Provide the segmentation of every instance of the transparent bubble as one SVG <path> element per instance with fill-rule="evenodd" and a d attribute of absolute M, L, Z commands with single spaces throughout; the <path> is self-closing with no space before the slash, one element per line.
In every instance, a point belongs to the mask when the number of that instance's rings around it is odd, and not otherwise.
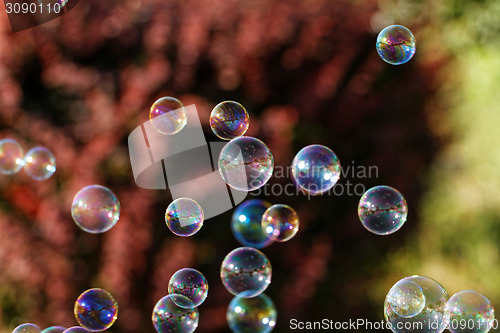
<path fill-rule="evenodd" d="M 224 140 L 230 140 L 245 134 L 249 126 L 249 116 L 245 108 L 239 103 L 232 101 L 224 101 L 215 106 L 211 113 L 209 121 L 211 128 L 215 135 Z"/>
<path fill-rule="evenodd" d="M 277 313 L 275 306 L 271 299 L 266 294 L 261 294 L 253 298 L 245 298 L 237 296 L 233 298 L 228 307 L 226 315 L 227 322 L 232 332 L 237 333 L 267 333 L 272 331 L 276 325 Z"/>
<path fill-rule="evenodd" d="M 40 333 L 62 333 L 67 330 L 67 328 L 60 326 L 52 326 L 47 328 L 46 328 Z"/>
<path fill-rule="evenodd" d="M 63 333 L 87 333 L 92 332 L 80 326 L 74 326 L 65 330 Z"/>
<path fill-rule="evenodd" d="M 253 200 L 248 200 L 240 204 L 235 210 L 232 216 L 231 223 L 231 228 L 234 236 L 239 243 L 245 246 L 259 248 L 263 248 L 272 244 L 273 240 L 265 231 L 262 227 L 262 217 L 264 213 L 271 205 L 269 202 L 257 199 L 251 199 Z"/>
<path fill-rule="evenodd" d="M 485 333 L 489 331 L 495 323 L 494 309 L 489 299 L 480 293 L 472 290 L 466 290 L 454 294 L 448 301 L 446 308 L 449 312 L 450 316 L 449 330 L 453 333 L 465 333 L 472 332 Z"/>
<path fill-rule="evenodd" d="M 92 185 L 82 188 L 75 196 L 72 205 L 72 217 L 76 224 L 83 230 L 87 232 L 96 234 L 105 232 L 111 229 L 116 224 L 119 219 L 120 211 L 120 204 L 114 193 L 107 188 L 99 185 Z"/>
<path fill-rule="evenodd" d="M 174 234 L 184 237 L 192 236 L 200 230 L 203 225 L 204 215 L 201 206 L 194 200 L 187 198 L 179 198 L 170 203 L 166 210 L 165 216 L 165 220 L 168 227 Z"/>
<path fill-rule="evenodd" d="M 171 97 L 164 97 L 155 101 L 151 107 L 149 116 L 152 126 L 160 133 L 168 135 L 172 135 L 181 131 L 187 123 L 187 114 L 183 105 L 178 99 Z"/>
<path fill-rule="evenodd" d="M 234 295 L 249 298 L 254 297 L 262 293 L 268 286 L 271 283 L 272 271 L 271 265 L 267 257 L 257 249 L 249 247 L 240 247 L 230 252 L 223 261 L 221 267 L 221 275 L 222 283 L 228 291 Z"/>
<path fill-rule="evenodd" d="M 336 155 L 330 148 L 322 145 L 309 145 L 300 150 L 294 158 L 292 164 L 292 173 L 293 179 L 297 187 L 305 192 L 313 195 L 317 195 L 328 191 L 336 184 L 340 177 L 340 164 Z"/>
<path fill-rule="evenodd" d="M 111 294 L 105 290 L 98 288 L 94 288 L 81 293 L 75 303 L 74 310 L 74 314 L 77 321 L 84 328 L 94 332 L 102 331 L 111 327 L 117 319 L 118 311 L 118 304 Z"/>
<path fill-rule="evenodd" d="M 158 333 L 176 332 L 183 333 L 190 333 L 195 331 L 198 325 L 199 317 L 199 313 L 196 307 L 189 308 L 185 308 L 177 306 L 176 303 L 180 303 L 183 298 L 183 303 L 187 304 L 190 300 L 183 295 L 171 294 L 164 297 L 157 302 L 153 310 L 152 317 L 153 326 Z M 177 298 L 175 303 L 172 298 Z"/>
<path fill-rule="evenodd" d="M 191 301 L 189 306 L 193 307 L 197 307 L 204 302 L 208 294 L 208 282 L 202 273 L 197 270 L 190 268 L 185 268 L 179 270 L 171 276 L 168 286 L 168 290 L 169 294 L 179 294 L 187 297 Z M 173 301 L 180 307 L 185 307 L 184 303 L 178 303 L 174 297 Z"/>
<path fill-rule="evenodd" d="M 12 175 L 18 173 L 24 165 L 24 151 L 17 141 L 8 138 L 0 140 L 0 174 L 8 175 Z"/>
<path fill-rule="evenodd" d="M 292 207 L 282 204 L 278 204 L 270 207 L 266 210 L 262 217 L 261 225 L 263 230 L 273 241 L 284 242 L 289 240 L 295 236 L 299 229 L 299 220 L 298 215 Z"/>
<path fill-rule="evenodd" d="M 377 38 L 376 47 L 378 53 L 383 60 L 388 63 L 394 65 L 399 65 L 407 62 L 414 56 L 416 49 L 416 42 L 414 37 L 410 30 L 403 26 L 399 25 L 392 25 L 383 29 L 379 34 Z"/>
<path fill-rule="evenodd" d="M 218 163 L 220 173 L 225 182 L 230 186 L 238 190 L 245 191 L 251 191 L 259 188 L 265 185 L 272 175 L 274 164 L 273 155 L 266 145 L 261 141 L 252 137 L 238 137 L 227 143 L 220 152 Z"/>
<path fill-rule="evenodd" d="M 29 323 L 25 323 L 16 327 L 12 332 L 13 333 L 40 333 L 41 331 L 41 330 L 37 325 Z"/>
<path fill-rule="evenodd" d="M 38 181 L 45 180 L 49 178 L 55 173 L 56 169 L 56 160 L 54 156 L 51 151 L 46 148 L 42 147 L 34 147 L 27 152 L 24 158 L 24 162 L 25 164 L 24 169 L 28 176 L 33 179 Z"/>
<path fill-rule="evenodd" d="M 409 318 L 417 315 L 425 308 L 425 296 L 423 290 L 417 283 L 404 279 L 399 281 L 392 287 L 387 295 L 386 300 L 394 312 L 401 317 Z"/>
<path fill-rule="evenodd" d="M 406 201 L 400 192 L 389 186 L 376 186 L 366 191 L 361 198 L 358 207 L 358 215 L 361 222 L 364 227 L 371 232 L 378 235 L 386 235 L 394 233 L 401 228 L 406 221 L 408 208 Z"/>
<path fill-rule="evenodd" d="M 386 297 L 384 308 L 384 315 L 386 320 L 391 326 L 391 330 L 396 333 L 406 333 L 410 332 L 419 333 L 441 333 L 446 329 L 449 319 L 449 314 L 445 308 L 449 297 L 445 289 L 437 282 L 430 278 L 417 275 L 405 278 L 399 281 L 408 281 L 416 283 L 422 289 L 425 299 L 425 306 L 419 314 L 408 318 L 398 315 L 392 308 L 389 302 L 390 298 Z M 411 327 L 414 329 L 407 329 Z"/>

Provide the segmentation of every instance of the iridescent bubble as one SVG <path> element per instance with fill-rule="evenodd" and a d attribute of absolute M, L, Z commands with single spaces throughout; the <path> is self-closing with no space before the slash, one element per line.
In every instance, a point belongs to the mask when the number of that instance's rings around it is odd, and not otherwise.
<path fill-rule="evenodd" d="M 171 294 L 160 299 L 156 304 L 153 310 L 152 317 L 153 326 L 158 333 L 176 332 L 183 333 L 190 333 L 195 331 L 198 325 L 199 317 L 199 313 L 196 307 L 186 308 L 177 306 L 176 303 L 182 303 L 186 304 L 191 301 L 183 295 Z M 172 298 L 177 298 L 175 303 Z"/>
<path fill-rule="evenodd" d="M 46 148 L 42 147 L 34 147 L 27 152 L 24 158 L 24 162 L 25 164 L 24 169 L 28 176 L 33 179 L 38 181 L 45 180 L 49 178 L 55 173 L 56 169 L 56 160 L 54 156 L 51 151 Z"/>
<path fill-rule="evenodd" d="M 62 333 L 67 330 L 67 328 L 60 326 L 52 326 L 47 328 L 46 328 L 40 333 Z"/>
<path fill-rule="evenodd" d="M 230 140 L 245 134 L 249 126 L 249 116 L 245 108 L 239 103 L 232 101 L 224 101 L 215 106 L 211 113 L 209 121 L 211 128 L 215 135 L 224 140 Z"/>
<path fill-rule="evenodd" d="M 226 315 L 227 322 L 233 333 L 267 333 L 272 331 L 276 325 L 277 313 L 275 306 L 271 299 L 266 294 L 261 294 L 253 298 L 245 298 L 237 296 L 233 298 L 228 307 Z"/>
<path fill-rule="evenodd" d="M 20 171 L 24 164 L 24 151 L 17 141 L 7 138 L 0 140 L 0 173 L 6 175 L 11 175 L 15 174 Z"/>
<path fill-rule="evenodd" d="M 388 63 L 394 65 L 399 65 L 407 62 L 414 56 L 416 49 L 416 42 L 414 37 L 410 30 L 403 26 L 399 25 L 392 25 L 383 29 L 379 34 L 377 38 L 376 47 L 378 53 L 383 60 Z"/>
<path fill-rule="evenodd" d="M 271 265 L 267 257 L 257 249 L 249 247 L 240 247 L 230 252 L 223 261 L 221 267 L 221 275 L 222 283 L 228 291 L 234 295 L 249 298 L 254 297 L 262 293 L 268 286 L 271 283 L 272 271 Z"/>
<path fill-rule="evenodd" d="M 40 333 L 41 331 L 41 330 L 37 325 L 29 323 L 25 323 L 16 327 L 12 332 L 13 333 Z"/>
<path fill-rule="evenodd" d="M 441 333 L 446 329 L 449 319 L 449 315 L 445 308 L 449 297 L 445 289 L 437 282 L 429 277 L 415 276 L 405 278 L 399 281 L 407 281 L 416 283 L 422 289 L 425 300 L 425 305 L 419 314 L 408 318 L 398 315 L 393 309 L 389 301 L 393 301 L 386 296 L 384 307 L 384 315 L 387 322 L 391 324 L 391 330 L 396 333 L 406 333 L 410 332 L 421 333 Z M 413 329 L 408 329 L 410 327 Z"/>
<path fill-rule="evenodd" d="M 179 294 L 187 297 L 191 302 L 190 306 L 197 307 L 204 302 L 208 294 L 208 282 L 202 273 L 197 270 L 190 268 L 185 268 L 179 270 L 171 276 L 168 286 L 168 290 L 169 294 Z M 185 305 L 176 301 L 175 297 L 173 300 L 179 307 L 184 307 Z"/>
<path fill-rule="evenodd" d="M 75 196 L 72 205 L 71 213 L 74 221 L 81 229 L 87 232 L 96 234 L 105 232 L 111 229 L 116 224 L 119 219 L 120 211 L 120 204 L 114 193 L 107 188 L 99 185 L 92 185 L 82 188 Z"/>
<path fill-rule="evenodd" d="M 117 318 L 118 310 L 118 304 L 111 294 L 105 290 L 98 288 L 93 288 L 82 293 L 75 302 L 74 310 L 74 314 L 77 321 L 84 328 L 94 332 L 102 331 L 107 329 L 113 325 Z"/>
<path fill-rule="evenodd" d="M 425 296 L 423 290 L 417 283 L 404 279 L 399 281 L 392 287 L 387 295 L 386 300 L 394 312 L 401 317 L 409 318 L 418 315 L 425 307 Z"/>
<path fill-rule="evenodd" d="M 265 185 L 272 175 L 274 164 L 273 155 L 266 145 L 261 141 L 252 137 L 238 137 L 228 142 L 223 148 L 220 153 L 218 163 L 220 173 L 225 182 L 230 186 L 241 191 L 251 191 L 259 188 Z"/>
<path fill-rule="evenodd" d="M 386 235 L 394 233 L 401 228 L 406 221 L 408 208 L 406 201 L 400 192 L 389 186 L 376 186 L 365 192 L 361 198 L 358 207 L 358 215 L 361 222 L 364 227 L 371 232 L 378 235 Z"/>
<path fill-rule="evenodd" d="M 489 299 L 480 293 L 472 290 L 466 290 L 454 294 L 448 301 L 446 308 L 450 315 L 449 330 L 453 333 L 465 333 L 472 332 L 485 333 L 489 331 L 495 323 L 494 309 Z"/>
<path fill-rule="evenodd" d="M 178 99 L 171 97 L 164 97 L 155 101 L 151 107 L 149 116 L 152 126 L 160 133 L 168 135 L 172 135 L 181 131 L 187 123 L 187 114 L 183 105 Z"/>
<path fill-rule="evenodd" d="M 340 164 L 336 155 L 330 148 L 322 145 L 309 145 L 300 150 L 294 158 L 292 164 L 292 173 L 293 179 L 297 187 L 309 194 L 316 195 L 329 191 L 337 182 L 340 177 Z"/>
<path fill-rule="evenodd" d="M 87 333 L 92 332 L 80 326 L 74 326 L 65 330 L 63 333 Z"/>
<path fill-rule="evenodd" d="M 292 207 L 282 204 L 278 204 L 270 207 L 266 210 L 262 217 L 261 223 L 263 231 L 268 235 L 269 235 L 272 240 L 280 242 L 284 242 L 289 240 L 295 236 L 299 229 L 299 220 L 298 215 Z"/>
<path fill-rule="evenodd" d="M 192 236 L 200 230 L 203 225 L 204 215 L 201 206 L 194 200 L 187 198 L 178 198 L 169 204 L 166 210 L 165 217 L 165 221 L 169 229 L 176 235 L 184 237 Z"/>
<path fill-rule="evenodd" d="M 231 223 L 231 228 L 234 236 L 239 243 L 245 246 L 260 248 L 268 247 L 274 240 L 265 231 L 262 227 L 262 217 L 264 213 L 271 205 L 269 202 L 257 199 L 251 199 L 240 204 L 235 210 L 232 216 Z"/>

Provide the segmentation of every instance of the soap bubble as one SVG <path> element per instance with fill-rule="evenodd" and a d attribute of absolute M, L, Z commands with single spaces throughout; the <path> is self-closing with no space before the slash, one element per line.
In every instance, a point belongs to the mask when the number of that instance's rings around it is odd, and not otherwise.
<path fill-rule="evenodd" d="M 12 175 L 18 173 L 24 165 L 24 151 L 17 141 L 8 138 L 0 140 L 0 173 L 6 175 Z"/>
<path fill-rule="evenodd" d="M 266 210 L 262 217 L 262 221 L 261 222 L 263 231 L 272 238 L 273 241 L 283 242 L 287 241 L 294 237 L 299 228 L 299 219 L 295 210 L 290 206 L 282 204 L 278 204 L 270 207 Z"/>
<path fill-rule="evenodd" d="M 391 330 L 396 333 L 406 333 L 410 332 L 419 333 L 441 333 L 446 329 L 449 319 L 449 315 L 445 308 L 449 297 L 445 289 L 437 282 L 429 277 L 415 276 L 405 278 L 399 281 L 408 281 L 416 283 L 422 289 L 425 300 L 425 306 L 419 314 L 408 318 L 398 315 L 391 306 L 392 298 L 386 297 L 384 307 L 384 315 L 387 323 L 391 325 Z M 408 327 L 414 328 L 409 331 Z"/>
<path fill-rule="evenodd" d="M 398 315 L 405 318 L 409 318 L 418 315 L 425 307 L 425 296 L 423 290 L 417 283 L 404 279 L 399 281 L 392 287 L 387 295 L 386 299 L 392 310 Z"/>
<path fill-rule="evenodd" d="M 153 326 L 158 333 L 176 332 L 183 333 L 190 333 L 195 331 L 198 325 L 199 317 L 199 313 L 196 307 L 187 307 L 185 308 L 177 306 L 176 303 L 180 303 L 182 299 L 184 304 L 191 302 L 188 298 L 182 295 L 174 294 L 170 294 L 160 299 L 156 304 L 153 310 L 152 317 Z M 175 303 L 172 298 L 177 298 Z"/>
<path fill-rule="evenodd" d="M 265 231 L 262 227 L 262 217 L 264 213 L 271 205 L 269 202 L 257 199 L 251 199 L 240 204 L 235 210 L 232 216 L 231 223 L 231 228 L 234 236 L 239 243 L 245 246 L 259 248 L 263 248 L 268 246 L 274 241 Z"/>
<path fill-rule="evenodd" d="M 259 188 L 265 185 L 272 175 L 274 164 L 273 155 L 266 145 L 261 141 L 252 137 L 238 137 L 228 142 L 223 148 L 220 153 L 218 163 L 220 173 L 225 182 L 230 186 L 241 191 L 251 191 Z"/>
<path fill-rule="evenodd" d="M 406 221 L 408 208 L 406 201 L 400 192 L 393 188 L 388 186 L 376 186 L 365 192 L 361 198 L 358 207 L 358 215 L 361 222 L 364 227 L 371 232 L 378 235 L 386 235 L 394 233 L 401 228 Z"/>
<path fill-rule="evenodd" d="M 191 302 L 192 307 L 197 307 L 204 302 L 208 294 L 208 282 L 202 273 L 197 270 L 190 268 L 185 268 L 179 270 L 171 276 L 168 286 L 168 290 L 169 294 L 179 294 L 187 297 Z M 176 302 L 175 297 L 173 300 L 179 307 L 184 307 L 183 304 Z"/>
<path fill-rule="evenodd" d="M 24 162 L 25 164 L 24 169 L 28 176 L 33 179 L 38 181 L 45 180 L 49 178 L 55 173 L 56 169 L 56 160 L 53 154 L 47 148 L 41 147 L 34 147 L 27 152 L 24 158 Z"/>
<path fill-rule="evenodd" d="M 494 320 L 495 319 L 493 306 L 491 304 L 490 300 L 480 293 L 472 290 L 467 290 L 456 293 L 448 300 L 446 308 L 449 312 L 450 316 L 449 330 L 453 333 L 465 333 L 472 332 L 485 333 L 489 331 L 495 323 Z"/>
<path fill-rule="evenodd" d="M 165 221 L 169 229 L 176 235 L 184 237 L 192 236 L 200 230 L 203 225 L 204 215 L 201 206 L 194 200 L 187 198 L 178 198 L 169 204 L 166 210 L 165 217 Z"/>
<path fill-rule="evenodd" d="M 181 131 L 187 123 L 187 113 L 182 103 L 178 99 L 171 97 L 164 97 L 155 101 L 151 107 L 149 116 L 152 126 L 160 133 L 168 135 L 172 135 Z"/>
<path fill-rule="evenodd" d="M 77 321 L 84 328 L 94 332 L 102 331 L 111 327 L 117 319 L 118 309 L 118 304 L 110 293 L 102 289 L 97 288 L 93 288 L 82 293 L 75 302 L 74 310 L 74 314 Z"/>
<path fill-rule="evenodd" d="M 309 145 L 300 150 L 294 158 L 292 164 L 292 173 L 293 179 L 297 187 L 305 192 L 313 195 L 317 195 L 328 191 L 336 184 L 340 177 L 340 164 L 336 155 L 330 148 L 322 145 Z"/>
<path fill-rule="evenodd" d="M 87 232 L 96 234 L 105 232 L 111 229 L 116 224 L 119 219 L 120 209 L 120 204 L 114 193 L 107 188 L 99 185 L 92 185 L 82 188 L 75 196 L 72 205 L 71 213 L 74 221 L 81 229 Z"/>
<path fill-rule="evenodd" d="M 63 333 L 89 333 L 92 332 L 80 326 L 74 326 L 65 330 Z"/>
<path fill-rule="evenodd" d="M 227 322 L 233 333 L 267 333 L 272 331 L 276 324 L 277 316 L 277 312 L 274 304 L 268 296 L 264 294 L 261 294 L 253 298 L 245 298 L 237 296 L 233 298 L 228 307 L 226 315 Z"/>
<path fill-rule="evenodd" d="M 215 106 L 211 113 L 209 121 L 211 128 L 215 135 L 224 140 L 230 140 L 245 134 L 249 126 L 249 116 L 245 108 L 239 103 L 232 101 L 224 101 Z"/>
<path fill-rule="evenodd" d="M 237 296 L 248 298 L 254 297 L 262 293 L 268 286 L 271 283 L 272 271 L 271 265 L 267 257 L 257 249 L 249 247 L 240 247 L 230 252 L 223 261 L 221 267 L 221 275 L 222 283 L 229 292 Z"/>
<path fill-rule="evenodd" d="M 43 330 L 41 333 L 63 333 L 67 328 L 59 326 L 52 326 Z"/>
<path fill-rule="evenodd" d="M 416 42 L 414 37 L 410 30 L 403 26 L 399 25 L 392 25 L 383 29 L 379 34 L 377 38 L 376 47 L 378 53 L 383 60 L 388 63 L 394 65 L 399 65 L 407 62 L 414 56 L 416 49 Z"/>
<path fill-rule="evenodd" d="M 41 331 L 39 327 L 37 325 L 29 323 L 25 323 L 16 327 L 12 332 L 13 333 L 40 333 Z"/>

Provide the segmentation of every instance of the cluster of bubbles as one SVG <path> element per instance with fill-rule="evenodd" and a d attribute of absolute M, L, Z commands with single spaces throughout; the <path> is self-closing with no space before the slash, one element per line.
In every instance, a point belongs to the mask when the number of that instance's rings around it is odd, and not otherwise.
<path fill-rule="evenodd" d="M 483 295 L 476 291 L 468 290 L 459 292 L 450 297 L 444 288 L 436 281 L 427 277 L 415 275 L 401 279 L 389 291 L 385 300 L 384 311 L 385 319 L 390 325 L 391 330 L 396 333 L 404 333 L 409 331 L 409 327 L 412 327 L 412 332 L 421 333 L 440 333 L 447 329 L 454 333 L 478 332 L 485 333 L 489 331 L 494 324 L 494 310 L 489 300 Z"/>
<path fill-rule="evenodd" d="M 17 173 L 23 168 L 26 173 L 31 179 L 39 181 L 45 180 L 51 177 L 56 172 L 56 160 L 51 151 L 44 147 L 39 146 L 32 148 L 25 154 L 23 149 L 19 143 L 16 140 L 9 138 L 0 140 L 0 174 L 7 175 L 13 175 Z"/>

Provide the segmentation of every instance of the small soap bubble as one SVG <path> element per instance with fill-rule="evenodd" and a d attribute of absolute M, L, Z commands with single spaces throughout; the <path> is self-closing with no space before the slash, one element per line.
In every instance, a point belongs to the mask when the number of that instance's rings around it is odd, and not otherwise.
<path fill-rule="evenodd" d="M 6 175 L 12 175 L 18 173 L 24 165 L 24 151 L 17 141 L 9 138 L 0 140 L 0 173 Z"/>
<path fill-rule="evenodd" d="M 52 326 L 47 328 L 46 328 L 40 333 L 62 333 L 67 330 L 67 328 L 60 326 Z"/>
<path fill-rule="evenodd" d="M 425 296 L 421 287 L 416 283 L 404 279 L 399 281 L 392 287 L 387 295 L 387 301 L 393 311 L 398 315 L 402 317 L 409 318 L 417 315 L 425 308 Z"/>
<path fill-rule="evenodd" d="M 190 268 L 183 268 L 174 273 L 171 278 L 168 285 L 168 290 L 169 294 L 177 294 L 185 296 L 191 301 L 189 306 L 193 307 L 197 307 L 204 302 L 208 294 L 208 282 L 202 273 L 197 270 Z M 173 300 L 179 307 L 185 307 L 185 303 L 179 303 L 175 297 Z"/>
<path fill-rule="evenodd" d="M 317 195 L 327 192 L 336 184 L 340 177 L 340 164 L 336 155 L 330 148 L 322 145 L 309 145 L 300 150 L 294 158 L 292 164 L 292 173 L 293 179 L 297 187 L 308 194 Z"/>
<path fill-rule="evenodd" d="M 16 327 L 12 332 L 13 333 L 40 333 L 41 331 L 41 330 L 37 325 L 30 323 L 25 323 Z"/>
<path fill-rule="evenodd" d="M 49 178 L 55 173 L 56 169 L 56 160 L 54 156 L 51 151 L 44 147 L 34 147 L 27 152 L 24 158 L 24 169 L 30 178 L 40 181 L 45 180 Z"/>
<path fill-rule="evenodd" d="M 298 215 L 292 207 L 282 204 L 278 204 L 270 207 L 266 210 L 262 217 L 261 223 L 263 231 L 274 241 L 283 242 L 287 241 L 294 237 L 299 229 L 299 220 Z"/>
<path fill-rule="evenodd" d="M 80 326 L 74 326 L 65 330 L 63 333 L 89 333 L 92 332 Z"/>
<path fill-rule="evenodd" d="M 178 99 L 171 97 L 164 97 L 155 101 L 151 107 L 149 116 L 152 126 L 160 133 L 168 135 L 172 135 L 181 131 L 187 123 L 187 113 L 182 103 Z"/>
<path fill-rule="evenodd" d="M 230 186 L 241 191 L 251 191 L 259 188 L 265 185 L 272 175 L 274 165 L 274 161 L 272 153 L 264 143 L 258 139 L 251 137 L 238 137 L 228 142 L 223 148 L 220 153 L 218 163 L 220 173 L 224 181 Z"/>
<path fill-rule="evenodd" d="M 232 101 L 226 101 L 220 103 L 212 110 L 209 121 L 211 128 L 215 135 L 224 140 L 230 140 L 245 134 L 249 126 L 249 116 L 245 108 L 239 103 Z"/>
<path fill-rule="evenodd" d="M 358 215 L 361 222 L 364 227 L 371 232 L 378 235 L 386 235 L 394 233 L 401 228 L 406 221 L 408 208 L 406 201 L 400 192 L 389 186 L 376 186 L 365 192 L 361 198 L 358 207 Z"/>
<path fill-rule="evenodd" d="M 160 299 L 156 304 L 153 310 L 152 317 L 152 322 L 154 327 L 158 333 L 176 332 L 183 333 L 191 333 L 195 331 L 198 325 L 199 317 L 199 313 L 196 307 L 179 307 L 176 303 L 188 304 L 190 301 L 186 296 L 175 294 L 170 294 Z M 172 301 L 175 297 L 176 302 Z"/>
<path fill-rule="evenodd" d="M 265 294 L 261 294 L 253 298 L 245 298 L 237 296 L 233 298 L 228 307 L 226 315 L 227 323 L 233 333 L 268 333 L 272 331 L 276 325 L 277 315 L 276 307 L 270 298 Z"/>
<path fill-rule="evenodd" d="M 271 236 L 265 232 L 265 231 L 262 227 L 262 217 L 264 213 L 271 205 L 269 202 L 258 199 L 251 199 L 240 204 L 235 210 L 232 216 L 231 223 L 231 228 L 234 236 L 239 243 L 245 246 L 260 248 L 264 248 L 272 244 L 273 240 Z"/>
<path fill-rule="evenodd" d="M 240 247 L 230 252 L 225 258 L 222 263 L 220 272 L 223 285 L 232 295 L 248 298 L 254 297 L 262 293 L 268 286 L 271 283 L 272 271 L 271 265 L 267 257 L 257 249 L 249 247 Z"/>
<path fill-rule="evenodd" d="M 178 198 L 169 204 L 165 213 L 165 221 L 169 229 L 176 235 L 184 237 L 192 236 L 200 230 L 203 225 L 204 215 L 201 206 L 194 200 L 187 198 Z"/>
<path fill-rule="evenodd" d="M 95 234 L 105 232 L 111 229 L 116 224 L 119 219 L 120 211 L 120 204 L 114 193 L 106 187 L 98 185 L 93 185 L 82 188 L 75 196 L 72 205 L 71 213 L 74 221 L 84 231 Z"/>
<path fill-rule="evenodd" d="M 472 332 L 485 333 L 489 331 L 495 323 L 494 309 L 489 299 L 480 293 L 472 290 L 466 290 L 454 294 L 448 301 L 446 308 L 450 315 L 449 330 L 453 333 L 467 333 Z"/>
<path fill-rule="evenodd" d="M 394 65 L 399 65 L 407 62 L 414 56 L 416 49 L 416 42 L 414 37 L 410 30 L 403 26 L 399 25 L 392 25 L 383 29 L 379 34 L 377 38 L 376 47 L 378 53 L 383 60 L 388 63 Z"/>
<path fill-rule="evenodd" d="M 445 308 L 449 297 L 445 289 L 437 282 L 431 278 L 415 275 L 401 280 L 397 283 L 402 283 L 402 281 L 411 282 L 415 283 L 422 289 L 425 300 L 425 306 L 418 314 L 411 317 L 406 317 L 399 315 L 393 310 L 394 300 L 391 295 L 387 295 L 384 306 L 384 314 L 386 322 L 390 325 L 390 329 L 395 333 L 406 333 L 410 332 L 421 333 L 442 333 L 446 328 L 449 321 L 449 315 Z M 405 313 L 404 309 L 396 307 L 398 309 Z M 410 331 L 408 327 L 412 328 Z"/>
<path fill-rule="evenodd" d="M 94 332 L 97 332 L 105 330 L 111 327 L 117 319 L 118 309 L 118 304 L 111 294 L 105 290 L 98 288 L 93 288 L 82 293 L 75 302 L 74 310 L 74 314 L 77 321 L 84 328 Z"/>

